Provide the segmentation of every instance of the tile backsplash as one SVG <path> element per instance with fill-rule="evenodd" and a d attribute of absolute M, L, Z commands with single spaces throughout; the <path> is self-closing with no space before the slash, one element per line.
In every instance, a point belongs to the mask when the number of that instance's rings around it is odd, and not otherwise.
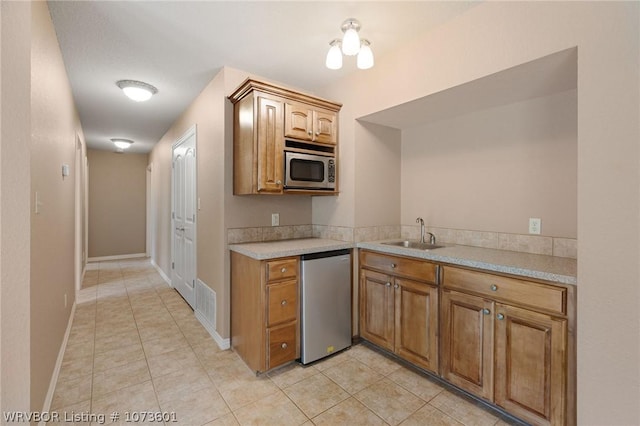
<path fill-rule="evenodd" d="M 234 228 L 227 229 L 227 244 L 282 240 L 300 238 L 324 238 L 350 242 L 357 242 L 393 239 L 403 239 L 418 240 L 420 236 L 420 227 L 413 225 L 391 225 L 360 227 L 347 227 L 328 225 L 288 225 L 290 226 Z M 552 255 L 562 257 L 577 258 L 577 239 L 520 234 L 427 227 L 427 230 L 435 235 L 438 242 L 514 251 L 537 254 Z"/>

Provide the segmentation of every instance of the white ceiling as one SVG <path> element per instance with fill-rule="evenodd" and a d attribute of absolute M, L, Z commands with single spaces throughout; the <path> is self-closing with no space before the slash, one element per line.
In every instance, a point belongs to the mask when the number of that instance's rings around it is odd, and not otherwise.
<path fill-rule="evenodd" d="M 341 36 L 340 25 L 346 18 L 353 17 L 362 23 L 361 36 L 370 39 L 376 60 L 418 34 L 427 31 L 466 11 L 477 3 L 450 1 L 375 2 L 291 1 L 213 1 L 197 2 L 179 1 L 159 2 L 135 1 L 49 1 L 49 6 L 87 143 L 90 148 L 114 150 L 109 138 L 120 137 L 136 141 L 129 152 L 149 152 L 179 115 L 205 87 L 223 66 L 230 66 L 309 91 L 314 91 L 352 72 L 368 72 L 355 68 L 355 59 L 345 58 L 343 69 L 336 71 L 329 70 L 323 65 L 331 39 Z M 125 98 L 114 82 L 122 79 L 141 80 L 156 86 L 160 92 L 146 103 L 136 103 Z"/>

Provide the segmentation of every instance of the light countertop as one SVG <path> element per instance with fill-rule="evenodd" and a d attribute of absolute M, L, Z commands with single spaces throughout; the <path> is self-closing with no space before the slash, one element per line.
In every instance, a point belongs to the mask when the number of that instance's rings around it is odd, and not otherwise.
<path fill-rule="evenodd" d="M 314 238 L 305 238 L 301 239 L 297 239 L 274 241 L 236 244 L 232 244 L 227 247 L 231 250 L 258 260 L 262 260 L 321 252 L 328 251 L 353 248 L 356 246 L 352 243 L 328 239 Z"/>
<path fill-rule="evenodd" d="M 362 242 L 357 244 L 358 248 L 368 249 L 386 253 L 413 257 L 448 264 L 471 267 L 487 271 L 491 271 L 544 280 L 565 284 L 576 285 L 577 261 L 574 259 L 485 248 L 460 245 L 446 245 L 441 248 L 425 251 L 383 244 L 382 240 L 375 242 Z"/>
<path fill-rule="evenodd" d="M 228 249 L 258 260 L 264 260 L 334 250 L 356 248 L 368 249 L 386 253 L 423 259 L 441 263 L 469 267 L 490 272 L 497 272 L 538 279 L 564 284 L 575 285 L 577 281 L 577 261 L 573 259 L 477 247 L 458 245 L 447 245 L 441 248 L 425 251 L 383 244 L 383 241 L 352 243 L 328 239 L 314 238 L 235 244 L 230 244 Z"/>

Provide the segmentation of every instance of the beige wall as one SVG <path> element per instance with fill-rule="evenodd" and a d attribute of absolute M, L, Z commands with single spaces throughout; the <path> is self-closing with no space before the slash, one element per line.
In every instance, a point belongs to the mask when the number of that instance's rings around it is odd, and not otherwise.
<path fill-rule="evenodd" d="M 74 269 L 75 218 L 74 214 L 76 173 L 82 173 L 75 167 L 76 137 L 83 141 L 83 134 L 47 5 L 45 2 L 32 2 L 31 101 L 31 194 L 38 192 L 41 203 L 38 214 L 31 212 L 31 282 L 30 291 L 31 409 L 42 408 L 75 298 Z M 70 176 L 63 178 L 61 168 L 64 163 L 70 166 Z M 63 303 L 67 297 L 67 306 Z"/>
<path fill-rule="evenodd" d="M 31 116 L 30 97 L 31 4 L 27 2 L 0 2 L 0 202 L 0 412 L 31 409 L 30 392 L 31 385 L 30 360 L 30 258 L 30 156 L 29 151 L 31 134 L 30 123 Z"/>
<path fill-rule="evenodd" d="M 528 234 L 528 218 L 542 218 L 542 235 L 558 237 L 577 238 L 577 92 L 573 90 L 553 95 L 484 110 L 408 129 L 402 132 L 402 224 L 413 225 L 417 216 L 423 217 L 427 225 L 435 227 Z"/>
<path fill-rule="evenodd" d="M 313 199 L 313 222 L 350 226 L 356 217 L 354 199 L 365 182 L 353 179 L 359 172 L 348 169 L 367 167 L 367 150 L 352 142 L 357 135 L 353 123 L 356 118 L 447 89 L 574 46 L 578 49 L 577 166 L 578 306 L 578 420 L 580 424 L 640 424 L 640 374 L 640 271 L 638 267 L 640 256 L 639 126 L 639 52 L 640 4 L 636 2 L 488 2 L 477 6 L 455 19 L 418 38 L 405 48 L 376 59 L 376 66 L 367 72 L 358 72 L 321 92 L 322 96 L 343 102 L 347 107 L 341 112 L 341 182 L 348 181 L 338 199 Z M 366 209 L 369 204 L 361 206 L 358 198 L 358 209 Z"/>
<path fill-rule="evenodd" d="M 217 333 L 224 338 L 229 337 L 229 257 L 226 245 L 226 228 L 262 226 L 271 225 L 271 212 L 280 212 L 280 225 L 310 224 L 311 220 L 311 197 L 294 197 L 232 196 L 232 169 L 230 159 L 232 155 L 232 109 L 230 101 L 226 98 L 250 74 L 225 67 L 209 84 L 172 126 L 154 148 L 149 159 L 152 170 L 152 198 L 155 221 L 152 225 L 156 233 L 154 262 L 170 277 L 171 248 L 171 145 L 191 126 L 196 125 L 197 153 L 197 187 L 200 206 L 197 218 L 198 278 L 214 290 L 217 296 Z"/>
<path fill-rule="evenodd" d="M 89 215 L 88 219 L 89 231 L 89 250 L 89 258 L 146 253 L 146 174 L 149 155 L 145 154 L 118 153 L 107 151 L 89 149 L 87 153 L 89 166 Z"/>
<path fill-rule="evenodd" d="M 355 122 L 355 144 L 358 152 L 366 152 L 367 156 L 359 156 L 355 157 L 356 167 L 355 181 L 358 189 L 355 193 L 355 223 L 360 227 L 386 225 L 396 225 L 400 224 L 401 202 L 401 148 L 403 143 L 401 130 L 364 122 Z M 342 162 L 343 169 L 348 169 L 351 164 Z"/>

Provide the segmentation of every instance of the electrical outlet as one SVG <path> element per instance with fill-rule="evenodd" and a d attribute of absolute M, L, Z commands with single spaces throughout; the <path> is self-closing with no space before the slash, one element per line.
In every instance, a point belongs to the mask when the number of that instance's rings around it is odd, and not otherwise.
<path fill-rule="evenodd" d="M 529 221 L 529 234 L 537 234 L 537 235 L 541 234 L 541 219 L 539 218 L 530 218 Z"/>
<path fill-rule="evenodd" d="M 271 225 L 274 226 L 279 226 L 279 213 L 272 213 L 271 218 Z"/>

